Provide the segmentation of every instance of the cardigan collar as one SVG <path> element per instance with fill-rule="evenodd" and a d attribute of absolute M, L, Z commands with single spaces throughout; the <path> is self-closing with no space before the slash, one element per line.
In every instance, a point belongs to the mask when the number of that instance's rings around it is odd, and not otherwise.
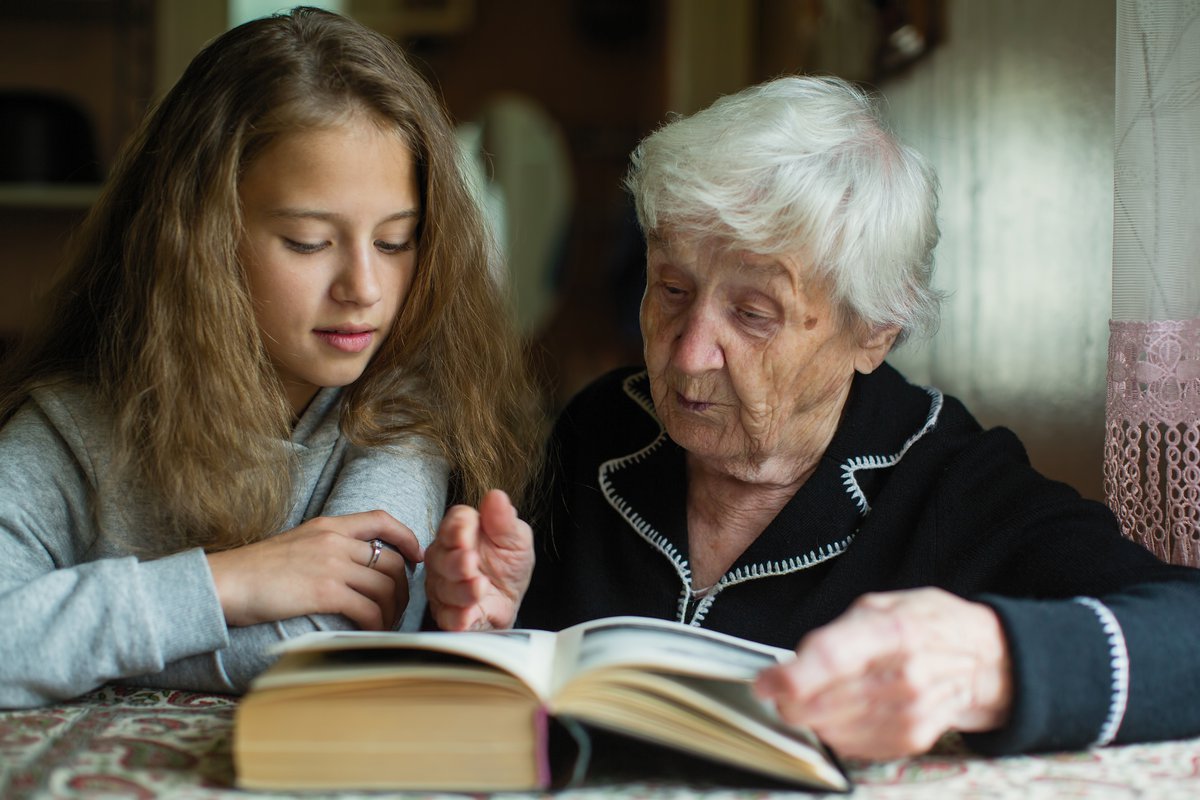
<path fill-rule="evenodd" d="M 745 580 L 804 569 L 840 555 L 852 542 L 863 519 L 870 513 L 870 500 L 880 488 L 888 472 L 920 438 L 937 424 L 943 400 L 940 391 L 910 386 L 899 373 L 886 364 L 870 375 L 856 374 L 841 424 L 813 474 L 718 583 L 715 591 Z M 654 411 L 647 374 L 643 371 L 624 379 L 624 396 L 653 421 L 655 431 L 639 449 L 601 464 L 598 478 L 606 499 L 639 535 L 673 561 L 685 587 L 691 587 L 687 555 L 685 451 L 670 439 Z"/>

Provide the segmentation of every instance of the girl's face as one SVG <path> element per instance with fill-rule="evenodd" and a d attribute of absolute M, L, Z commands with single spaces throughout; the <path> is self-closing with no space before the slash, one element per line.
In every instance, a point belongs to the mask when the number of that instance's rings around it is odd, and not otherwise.
<path fill-rule="evenodd" d="M 346 386 L 358 379 L 390 331 L 410 289 L 416 262 L 416 233 L 421 212 L 414 160 L 397 133 L 383 129 L 366 115 L 356 115 L 335 127 L 284 134 L 267 147 L 245 172 L 239 188 L 246 233 L 239 246 L 261 335 L 295 413 L 299 416 L 320 387 Z"/>

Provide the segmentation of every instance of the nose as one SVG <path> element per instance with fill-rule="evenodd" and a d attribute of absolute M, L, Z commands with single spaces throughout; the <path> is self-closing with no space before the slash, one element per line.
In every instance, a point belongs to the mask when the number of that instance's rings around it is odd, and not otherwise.
<path fill-rule="evenodd" d="M 695 305 L 681 316 L 673 345 L 672 358 L 675 367 L 683 373 L 694 375 L 723 368 L 724 364 L 724 352 L 719 336 L 719 324 L 713 312 L 702 305 Z"/>
<path fill-rule="evenodd" d="M 338 271 L 331 288 L 331 295 L 337 302 L 365 306 L 372 305 L 382 299 L 382 290 L 374 257 L 374 248 L 369 243 L 364 246 L 348 248 L 338 266 Z"/>

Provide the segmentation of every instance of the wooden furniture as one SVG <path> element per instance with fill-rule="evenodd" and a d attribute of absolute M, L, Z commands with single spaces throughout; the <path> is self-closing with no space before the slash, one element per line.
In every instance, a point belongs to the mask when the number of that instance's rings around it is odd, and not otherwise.
<path fill-rule="evenodd" d="M 46 0 L 36 3 L 0 3 L 0 92 L 34 92 L 61 98 L 76 105 L 88 120 L 94 140 L 97 174 L 103 175 L 123 139 L 142 114 L 154 91 L 154 0 Z M 8 245 L 0 259 L 0 343 L 15 339 L 32 320 L 36 299 L 59 265 L 71 234 L 99 192 L 99 183 L 24 182 L 0 183 L 0 236 Z"/>

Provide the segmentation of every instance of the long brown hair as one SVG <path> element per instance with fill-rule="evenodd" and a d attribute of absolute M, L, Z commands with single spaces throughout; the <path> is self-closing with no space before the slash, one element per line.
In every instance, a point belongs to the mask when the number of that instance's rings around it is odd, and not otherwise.
<path fill-rule="evenodd" d="M 235 252 L 243 228 L 237 193 L 240 174 L 273 139 L 294 130 L 327 126 L 360 109 L 396 128 L 416 158 L 422 205 L 415 278 L 397 323 L 359 380 L 343 391 L 341 429 L 355 443 L 378 446 L 412 433 L 427 436 L 452 466 L 459 499 L 475 503 L 489 487 L 504 488 L 520 503 L 539 449 L 536 403 L 505 298 L 493 277 L 496 255 L 481 212 L 461 171 L 458 143 L 442 103 L 395 42 L 351 20 L 318 9 L 299 8 L 288 14 L 255 20 L 228 31 L 204 49 L 126 143 L 105 189 L 76 236 L 71 255 L 47 305 L 46 321 L 10 358 L 0 379 L 0 422 L 9 419 L 34 386 L 65 378 L 90 385 L 116 413 L 117 462 L 161 499 L 167 525 L 185 542 L 220 550 L 277 532 L 286 514 L 290 484 L 283 441 L 290 430 L 291 412 L 259 337 L 245 277 Z"/>

